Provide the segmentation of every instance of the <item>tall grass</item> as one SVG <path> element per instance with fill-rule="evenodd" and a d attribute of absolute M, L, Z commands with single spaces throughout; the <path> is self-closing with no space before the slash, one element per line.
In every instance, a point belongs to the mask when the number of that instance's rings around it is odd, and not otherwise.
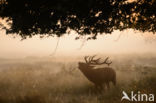
<path fill-rule="evenodd" d="M 75 71 L 69 72 L 73 65 L 69 63 L 70 64 L 58 63 L 51 63 L 39 65 L 38 63 L 27 64 L 23 63 L 21 64 L 15 64 L 6 69 L 7 68 L 1 68 L 0 75 L 0 103 L 119 103 L 121 102 L 122 92 L 123 90 L 128 92 L 133 91 L 139 91 L 142 93 L 152 93 L 156 94 L 156 77 L 155 75 L 156 71 L 156 67 L 148 67 L 144 68 L 144 67 L 138 65 L 134 66 L 128 66 L 114 65 L 114 67 L 117 73 L 117 85 L 114 87 L 112 84 L 110 89 L 101 90 L 101 92 L 98 92 L 94 85 L 88 81 L 78 69 L 73 70 Z M 128 101 L 123 102 L 127 102 L 128 103 Z"/>

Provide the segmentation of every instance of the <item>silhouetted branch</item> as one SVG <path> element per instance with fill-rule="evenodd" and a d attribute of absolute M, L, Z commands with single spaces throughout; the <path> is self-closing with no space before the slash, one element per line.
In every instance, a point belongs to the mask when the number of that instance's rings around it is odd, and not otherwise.
<path fill-rule="evenodd" d="M 8 34 L 19 34 L 22 38 L 31 37 L 34 35 L 43 35 L 48 34 L 51 36 L 56 35 L 59 37 L 68 32 L 68 30 L 73 30 L 77 32 L 80 36 L 88 35 L 92 36 L 87 39 L 96 39 L 97 35 L 102 34 L 106 34 L 111 33 L 115 30 L 119 30 L 122 31 L 126 29 L 132 29 L 141 31 L 146 33 L 146 31 L 156 33 L 156 0 L 136 0 L 133 2 L 129 2 L 126 0 L 43 0 L 6 0 L 2 0 L 0 3 L 0 18 L 8 18 L 11 22 L 10 29 L 4 28 Z"/>

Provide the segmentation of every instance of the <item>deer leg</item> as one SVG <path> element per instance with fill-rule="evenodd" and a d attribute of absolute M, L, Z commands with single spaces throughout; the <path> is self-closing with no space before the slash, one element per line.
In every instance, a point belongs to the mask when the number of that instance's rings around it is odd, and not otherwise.
<path fill-rule="evenodd" d="M 116 84 L 116 77 L 113 81 L 114 87 Z"/>
<path fill-rule="evenodd" d="M 102 90 L 103 89 L 103 85 L 99 85 L 99 89 Z"/>
<path fill-rule="evenodd" d="M 99 91 L 97 92 L 101 92 L 102 88 L 103 90 L 103 85 L 99 84 L 97 85 L 95 85 L 95 88 Z"/>
<path fill-rule="evenodd" d="M 96 83 L 95 85 L 94 88 L 95 86 L 94 92 L 97 93 L 99 92 L 99 87 Z"/>
<path fill-rule="evenodd" d="M 98 92 L 101 93 L 102 93 L 102 92 L 104 89 L 102 84 L 98 85 Z"/>
<path fill-rule="evenodd" d="M 111 88 L 110 87 L 109 82 L 107 82 L 106 85 L 107 85 L 107 89 Z"/>
<path fill-rule="evenodd" d="M 95 84 L 95 89 L 98 89 L 98 85 Z"/>
<path fill-rule="evenodd" d="M 96 89 L 99 93 L 100 87 L 100 86 L 96 84 L 95 85 L 95 91 Z"/>

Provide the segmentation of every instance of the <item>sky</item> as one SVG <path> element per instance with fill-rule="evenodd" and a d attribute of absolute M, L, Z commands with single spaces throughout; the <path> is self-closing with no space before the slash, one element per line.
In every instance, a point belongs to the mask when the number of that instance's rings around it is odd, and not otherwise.
<path fill-rule="evenodd" d="M 0 30 L 0 58 L 18 58 L 30 56 L 41 56 L 39 57 L 45 56 L 49 56 L 53 55 L 58 56 L 74 56 L 83 55 L 98 54 L 102 54 L 107 53 L 111 54 L 134 53 L 155 53 L 156 51 L 156 47 L 155 49 L 156 43 L 156 36 L 151 33 L 145 32 L 147 33 L 142 33 L 137 31 L 131 30 L 126 30 L 121 32 L 119 31 L 115 31 L 111 34 L 105 34 L 98 36 L 97 40 L 93 40 L 85 41 L 85 39 L 83 39 L 75 40 L 76 34 L 72 30 L 71 34 L 63 36 L 60 39 L 55 37 L 42 38 L 42 39 L 37 36 L 32 37 L 34 38 L 29 38 L 25 40 L 21 41 L 21 38 L 17 36 L 14 39 L 12 35 L 6 35 L 4 30 Z M 58 42 L 58 45 L 56 51 L 55 50 L 57 44 Z"/>

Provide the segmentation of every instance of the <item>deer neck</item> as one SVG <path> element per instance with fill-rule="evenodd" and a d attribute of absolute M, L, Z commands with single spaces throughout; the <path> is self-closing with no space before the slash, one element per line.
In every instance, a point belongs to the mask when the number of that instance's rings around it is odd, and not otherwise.
<path fill-rule="evenodd" d="M 87 68 L 80 71 L 86 76 L 92 75 L 93 71 L 93 69 L 91 68 Z"/>

